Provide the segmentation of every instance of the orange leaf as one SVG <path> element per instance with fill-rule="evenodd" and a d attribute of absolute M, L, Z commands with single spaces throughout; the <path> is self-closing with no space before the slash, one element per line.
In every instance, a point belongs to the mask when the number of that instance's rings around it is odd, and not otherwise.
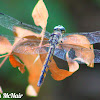
<path fill-rule="evenodd" d="M 86 50 L 88 49 L 84 49 L 76 52 L 76 56 L 78 56 L 73 60 L 78 60 L 83 62 L 87 64 L 87 66 L 92 67 L 94 67 L 94 55 L 95 57 L 94 53 L 93 48 L 92 49 L 93 45 L 90 45 L 90 49 Z M 78 52 L 79 52 L 79 53 L 78 54 Z"/>
<path fill-rule="evenodd" d="M 73 72 L 69 72 L 69 71 L 63 69 L 59 69 L 56 64 L 54 60 L 52 60 L 52 62 L 50 64 L 49 70 L 50 70 L 52 74 L 51 75 L 55 80 L 59 81 L 65 79 L 65 78 L 70 76 L 74 73 Z"/>
<path fill-rule="evenodd" d="M 19 69 L 21 72 L 22 73 L 26 72 L 25 71 L 24 66 L 17 58 L 12 55 L 10 55 L 9 58 L 9 60 L 11 64 L 14 68 L 19 67 Z"/>
<path fill-rule="evenodd" d="M 19 27 L 14 26 L 14 35 L 17 37 L 24 38 L 22 37 L 29 36 L 33 36 L 40 37 L 40 35 L 35 33 L 32 31 Z"/>
<path fill-rule="evenodd" d="M 90 42 L 89 41 L 85 36 L 77 34 L 72 34 L 74 35 L 70 35 L 66 36 L 67 40 L 64 41 L 64 43 L 69 44 L 80 46 L 87 48 L 90 48 Z"/>
<path fill-rule="evenodd" d="M 34 55 L 30 53 L 34 51 L 34 48 L 33 51 L 28 50 L 29 54 L 28 55 L 16 53 L 13 53 L 16 55 L 21 59 L 26 66 L 27 70 L 28 68 L 29 76 L 29 81 L 30 85 L 28 86 L 27 91 L 26 91 L 28 95 L 33 96 L 39 95 L 38 94 L 40 87 L 37 86 L 38 81 L 40 77 L 41 72 L 43 65 L 43 64 L 40 58 L 40 55 L 36 54 L 35 53 Z M 30 93 L 29 90 L 34 91 L 34 93 Z M 31 84 L 33 87 L 33 88 L 30 86 Z M 29 38 L 28 36 L 27 38 Z M 28 49 L 27 47 L 26 49 Z M 43 55 L 45 55 L 44 53 Z"/>
<path fill-rule="evenodd" d="M 0 56 L 0 58 L 5 57 L 1 63 L 0 64 L 0 68 L 2 66 L 7 59 L 10 54 L 11 54 L 12 50 L 12 46 L 10 42 L 9 43 L 8 39 L 2 36 L 0 36 L 0 54 L 3 54 L 8 53 L 8 54 Z"/>
<path fill-rule="evenodd" d="M 24 37 L 25 40 L 25 38 L 32 39 L 37 39 L 37 37 L 40 41 L 42 36 L 42 41 L 43 39 L 44 38 L 44 40 L 47 40 L 47 38 L 45 38 L 44 37 L 45 30 L 43 29 L 41 32 L 41 34 L 37 34 L 29 30 L 19 27 L 14 27 L 14 35 L 16 36 L 14 44 L 14 47 L 17 43 L 17 46 L 19 42 L 23 42 L 23 39 L 20 39 Z M 18 38 L 17 39 L 17 37 L 18 37 Z M 40 44 L 40 43 L 39 42 L 39 44 Z"/>
<path fill-rule="evenodd" d="M 88 66 L 93 67 L 94 65 L 94 56 L 93 45 L 91 45 L 89 41 L 85 36 L 81 35 L 70 35 L 65 37 L 67 37 L 67 40 L 64 40 L 63 43 L 66 44 L 68 44 L 64 47 L 69 53 L 70 49 L 72 49 L 73 48 L 75 52 L 75 55 L 78 57 L 72 60 L 78 60 L 83 62 L 87 64 Z"/>
<path fill-rule="evenodd" d="M 41 60 L 39 59 L 39 55 L 35 54 L 33 56 L 33 53 L 35 49 L 32 49 L 31 45 L 26 45 L 23 44 L 28 42 L 30 44 L 33 42 L 33 46 L 32 44 L 33 48 L 34 48 L 37 43 L 38 42 L 34 40 L 41 40 L 41 36 L 40 35 L 28 30 L 18 27 L 14 27 L 15 36 L 19 37 L 21 37 L 17 39 L 16 37 L 16 39 L 14 44 L 15 44 L 13 47 L 13 51 L 14 55 L 17 55 L 26 66 L 28 70 L 29 74 L 29 83 L 30 85 L 28 86 L 26 91 L 27 95 L 34 96 L 38 95 L 38 94 L 40 87 L 37 87 L 37 84 L 40 77 L 41 69 L 42 71 L 42 65 L 43 67 Z M 19 51 L 19 53 L 16 53 L 16 51 Z M 30 39 L 33 40 L 35 41 L 31 41 L 30 41 Z M 22 39 L 20 38 L 24 37 L 24 39 Z M 30 91 L 35 91 L 33 92 L 28 92 Z M 45 37 L 44 40 L 47 40 Z M 12 65 L 14 66 L 13 63 Z M 23 54 L 24 53 L 26 54 Z"/>
<path fill-rule="evenodd" d="M 22 39 L 21 41 L 17 41 L 19 42 L 15 44 L 17 45 L 14 45 L 13 52 L 13 54 L 17 56 L 18 58 L 19 56 L 19 58 L 24 64 L 24 66 L 21 62 L 20 63 L 18 59 L 12 55 L 10 55 L 9 59 L 11 64 L 12 64 L 13 67 L 17 67 L 17 66 L 19 67 L 21 72 L 26 70 L 23 69 L 25 64 L 27 68 L 29 73 L 29 82 L 30 84 L 27 89 L 27 94 L 30 95 L 36 96 L 38 94 L 40 87 L 37 87 L 37 83 L 39 79 L 42 67 L 42 64 L 40 59 L 37 59 L 38 55 L 36 54 L 32 55 L 34 54 L 32 52 L 35 50 L 33 48 L 33 51 L 32 51 L 31 47 L 27 46 L 27 49 L 26 46 L 24 45 L 20 46 L 21 43 L 27 42 L 28 39 L 37 39 L 38 41 L 38 38 L 34 36 L 26 36 L 24 40 Z M 15 50 L 19 51 L 21 52 L 22 50 L 22 52 L 26 53 L 24 52 L 26 47 L 26 51 L 26 52 L 30 53 L 27 55 L 27 54 L 20 53 L 16 53 Z M 34 89 L 34 93 L 32 94 L 29 92 L 30 88 L 32 92 Z M 33 87 L 32 89 L 30 86 L 31 84 Z M 31 40 L 30 42 L 32 42 Z M 35 60 L 36 59 L 38 60 Z"/>
<path fill-rule="evenodd" d="M 77 62 L 73 60 L 68 57 L 68 53 L 67 51 L 66 58 L 68 62 L 69 70 L 70 72 L 74 72 L 78 70 L 79 68 L 79 64 Z"/>
<path fill-rule="evenodd" d="M 43 65 L 40 59 L 38 54 L 30 55 L 21 54 L 15 53 L 23 62 L 26 66 L 27 69 L 29 73 L 29 82 L 31 86 L 32 84 L 33 88 L 33 90 L 31 87 L 32 91 L 34 90 L 33 96 L 36 96 L 34 95 L 38 94 L 40 87 L 37 86 L 38 81 L 40 77 L 40 75 L 42 68 Z M 28 94 L 32 95 L 32 94 L 27 91 L 31 89 L 30 88 L 29 86 L 26 92 L 28 92 L 27 94 L 30 95 Z"/>
<path fill-rule="evenodd" d="M 49 69 L 52 74 L 51 75 L 53 78 L 54 79 L 58 81 L 62 80 L 69 76 L 73 74 L 73 72 L 69 72 L 69 71 L 63 69 L 59 69 L 56 64 L 54 60 L 52 58 L 52 60 L 49 66 Z M 46 54 L 41 54 L 40 56 L 42 63 L 44 63 L 46 56 Z"/>
<path fill-rule="evenodd" d="M 47 23 L 48 16 L 48 12 L 44 3 L 43 0 L 39 0 L 34 9 L 33 8 L 32 16 L 36 25 L 39 26 L 40 26 L 44 29 L 46 27 Z"/>
<path fill-rule="evenodd" d="M 2 36 L 0 36 L 0 54 L 8 53 L 11 52 L 12 48 L 12 46 L 10 42 L 9 43 L 8 39 Z"/>

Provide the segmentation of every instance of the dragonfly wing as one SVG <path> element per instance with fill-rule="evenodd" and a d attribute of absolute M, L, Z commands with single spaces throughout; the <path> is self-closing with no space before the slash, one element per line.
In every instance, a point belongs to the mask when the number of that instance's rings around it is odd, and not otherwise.
<path fill-rule="evenodd" d="M 40 47 L 39 45 L 41 41 L 42 40 L 40 40 L 37 38 L 33 39 L 35 38 L 31 36 L 31 37 L 28 36 L 27 38 L 27 36 L 23 38 L 11 36 L 6 35 L 0 36 L 0 41 L 2 41 L 3 37 L 7 38 L 9 41 L 13 46 L 13 52 L 17 53 L 28 54 L 40 54 L 47 53 L 48 50 L 46 49 L 49 48 L 49 41 L 47 40 L 43 40 L 42 42 L 42 46 Z"/>
<path fill-rule="evenodd" d="M 95 58 L 94 61 L 96 63 L 100 63 L 100 50 L 94 49 Z"/>
<path fill-rule="evenodd" d="M 81 33 L 81 35 L 83 35 L 87 37 L 91 44 L 100 43 L 100 31 L 95 31 L 97 32 L 91 32 L 85 33 Z"/>
<path fill-rule="evenodd" d="M 12 31 L 14 31 L 13 28 L 15 26 L 21 27 L 25 29 L 30 30 L 38 34 L 40 34 L 42 30 L 41 28 L 31 25 L 27 24 L 17 20 L 17 19 L 14 18 L 2 13 L 0 13 L 0 24 L 1 26 L 6 28 Z M 49 38 L 50 34 L 50 33 L 46 31 L 45 37 L 48 38 Z"/>
<path fill-rule="evenodd" d="M 47 53 L 49 45 L 48 41 L 46 40 L 44 40 L 41 47 L 39 45 L 41 40 L 34 40 L 36 39 L 33 40 L 25 38 L 21 38 L 23 39 L 20 39 L 14 47 L 13 50 L 13 52 L 17 53 L 26 54 L 26 55 L 29 54 L 42 54 Z"/>
<path fill-rule="evenodd" d="M 56 48 L 54 52 L 54 56 L 55 56 L 65 61 L 68 61 L 66 59 L 66 55 L 67 51 L 63 49 Z"/>
<path fill-rule="evenodd" d="M 54 56 L 55 56 L 65 61 L 67 61 L 66 56 L 67 51 L 68 53 L 69 58 L 71 58 L 73 60 L 78 57 L 83 57 L 82 56 L 82 54 L 80 53 L 84 52 L 86 53 L 84 54 L 90 54 L 90 58 L 91 56 L 91 52 L 94 51 L 95 58 L 94 59 L 94 63 L 100 63 L 100 50 L 96 49 L 91 50 L 93 49 L 91 49 L 79 47 L 71 45 L 65 44 L 63 44 L 62 47 L 59 48 L 59 47 L 55 49 Z M 81 64 L 85 62 L 79 61 L 77 59 L 77 62 Z M 84 58 L 87 59 L 89 58 Z M 78 52 L 78 56 L 77 55 Z M 76 51 L 77 51 L 77 52 L 76 53 Z M 80 52 L 80 51 L 81 51 L 82 52 Z"/>
<path fill-rule="evenodd" d="M 16 53 L 28 55 L 37 54 L 43 54 L 47 53 L 46 49 L 48 48 L 46 47 L 31 47 L 27 46 L 29 47 L 25 46 L 20 46 L 15 48 L 14 47 L 13 52 Z"/>
<path fill-rule="evenodd" d="M 75 35 L 73 34 L 83 35 L 87 37 L 91 44 L 100 43 L 100 31 L 97 31 L 93 32 L 87 32 L 75 33 L 65 33 L 64 36 L 65 37 L 69 35 Z"/>

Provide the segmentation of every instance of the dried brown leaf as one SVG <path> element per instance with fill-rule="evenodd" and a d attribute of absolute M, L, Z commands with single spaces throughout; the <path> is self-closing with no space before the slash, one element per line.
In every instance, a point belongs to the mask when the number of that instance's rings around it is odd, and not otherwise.
<path fill-rule="evenodd" d="M 63 43 L 68 45 L 66 46 L 70 45 L 68 46 L 70 47 L 65 47 L 67 46 L 64 47 L 69 53 L 70 49 L 72 49 L 73 48 L 75 52 L 76 57 L 77 56 L 74 60 L 73 58 L 74 61 L 77 60 L 81 61 L 87 64 L 88 66 L 93 67 L 94 65 L 94 56 L 93 45 L 91 45 L 89 41 L 85 36 L 81 35 L 70 35 L 65 37 L 67 37 L 67 41 L 66 39 Z"/>
<path fill-rule="evenodd" d="M 12 55 L 10 55 L 9 58 L 9 60 L 11 64 L 14 68 L 19 67 L 19 69 L 21 72 L 22 73 L 26 72 L 25 71 L 24 67 L 25 67 L 19 60 L 19 59 Z"/>
<path fill-rule="evenodd" d="M 0 36 L 0 54 L 3 54 L 11 52 L 12 48 L 12 46 L 8 39 L 2 36 Z"/>
<path fill-rule="evenodd" d="M 46 26 L 47 25 L 48 13 L 47 9 L 43 1 L 44 0 L 39 0 L 35 7 L 34 8 L 32 14 L 32 16 L 36 25 L 39 26 L 40 26 L 44 29 Z"/>

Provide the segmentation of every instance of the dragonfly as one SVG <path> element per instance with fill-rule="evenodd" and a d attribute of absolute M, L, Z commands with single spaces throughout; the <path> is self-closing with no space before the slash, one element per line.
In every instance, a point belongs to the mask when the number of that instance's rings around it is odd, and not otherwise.
<path fill-rule="evenodd" d="M 40 77 L 38 82 L 37 85 L 38 86 L 40 87 L 43 83 L 44 80 L 46 76 L 46 74 L 49 68 L 49 65 L 51 61 L 53 56 L 57 57 L 62 60 L 67 61 L 66 56 L 67 51 L 68 53 L 68 48 L 70 48 L 69 52 L 68 54 L 69 58 L 74 59 L 76 57 L 75 52 L 75 50 L 79 50 L 84 51 L 84 49 L 87 53 L 90 52 L 91 52 L 91 47 L 90 49 L 82 47 L 78 47 L 74 45 L 70 44 L 63 44 L 65 43 L 63 42 L 68 40 L 68 36 L 67 38 L 66 36 L 77 34 L 77 35 L 81 35 L 85 36 L 89 40 L 90 44 L 93 44 L 100 43 L 100 31 L 90 32 L 71 33 L 65 33 L 65 28 L 61 25 L 57 25 L 59 26 L 55 26 L 54 29 L 53 33 L 51 33 L 47 31 L 45 31 L 44 39 L 45 38 L 47 38 L 47 40 L 43 40 L 42 44 L 44 44 L 40 47 L 39 48 L 39 44 L 41 40 L 35 40 L 27 38 L 25 38 L 23 39 L 28 41 L 24 42 L 23 42 L 19 44 L 14 48 L 13 52 L 15 52 L 25 54 L 29 54 L 29 53 L 26 48 L 30 47 L 33 51 L 30 53 L 35 54 L 42 54 L 47 53 L 47 55 L 43 65 L 43 69 L 42 69 Z M 40 34 L 42 30 L 42 29 L 33 25 L 30 25 L 22 22 L 14 18 L 2 13 L 0 13 L 0 24 L 1 26 L 10 30 L 14 32 L 15 30 L 12 28 L 15 26 L 17 26 L 34 32 L 38 34 Z M 95 55 L 94 62 L 95 63 L 100 63 L 100 50 L 96 49 L 93 49 Z M 9 41 L 14 41 L 14 40 L 11 36 L 7 35 L 5 36 L 7 37 Z M 77 42 L 78 45 L 80 43 L 78 42 L 73 38 L 71 39 L 75 41 L 73 42 Z M 80 64 L 85 62 L 79 61 L 76 61 Z M 24 51 L 21 50 L 23 46 L 25 46 Z M 85 41 L 82 43 L 85 44 Z M 78 53 L 81 55 L 81 52 Z M 20 48 L 20 49 L 17 48 L 21 47 Z M 3 35 L 2 33 L 1 36 Z"/>

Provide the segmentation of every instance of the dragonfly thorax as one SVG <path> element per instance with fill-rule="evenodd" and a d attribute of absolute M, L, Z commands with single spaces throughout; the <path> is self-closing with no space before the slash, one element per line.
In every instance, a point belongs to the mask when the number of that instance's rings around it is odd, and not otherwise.
<path fill-rule="evenodd" d="M 54 27 L 54 31 L 51 35 L 50 40 L 49 38 L 49 43 L 52 44 L 56 45 L 60 43 L 62 38 L 62 36 L 65 32 L 65 28 L 61 25 L 56 26 Z"/>
<path fill-rule="evenodd" d="M 62 33 L 58 31 L 54 31 L 51 35 L 50 40 L 49 38 L 49 43 L 52 45 L 56 45 L 60 43 L 62 41 L 60 41 L 62 38 Z"/>

